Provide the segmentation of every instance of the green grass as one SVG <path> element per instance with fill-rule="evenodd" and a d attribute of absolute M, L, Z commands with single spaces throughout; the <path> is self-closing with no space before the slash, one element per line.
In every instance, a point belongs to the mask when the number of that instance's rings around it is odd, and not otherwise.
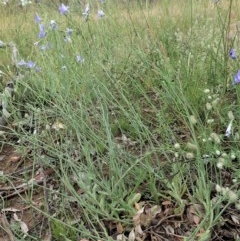
<path fill-rule="evenodd" d="M 32 60 L 41 68 L 40 72 L 11 65 L 11 48 L 0 49 L 0 68 L 5 74 L 1 81 L 2 90 L 8 80 L 15 79 L 16 72 L 23 77 L 15 82 L 15 96 L 9 100 L 8 110 L 11 114 L 2 144 L 12 144 L 26 158 L 30 158 L 34 164 L 33 173 L 39 165 L 46 169 L 50 168 L 55 171 L 52 177 L 54 190 L 48 190 L 49 212 L 45 204 L 42 210 L 38 209 L 31 200 L 31 193 L 27 204 L 38 211 L 43 213 L 50 221 L 53 240 L 80 240 L 84 238 L 92 240 L 112 240 L 109 223 L 121 223 L 127 236 L 134 227 L 132 219 L 136 214 L 135 204 L 144 201 L 153 206 L 168 200 L 173 204 L 173 215 L 184 216 L 191 204 L 200 204 L 203 208 L 199 225 L 192 225 L 189 233 L 180 240 L 207 240 L 214 237 L 214 229 L 221 221 L 222 211 L 230 205 L 238 212 L 234 205 L 239 206 L 239 136 L 239 85 L 231 87 L 231 82 L 239 67 L 239 62 L 228 58 L 228 51 L 232 48 L 239 49 L 239 33 L 232 27 L 240 17 L 238 0 L 215 4 L 204 1 L 163 1 L 153 4 L 137 1 L 133 3 L 118 3 L 108 0 L 103 6 L 106 16 L 102 19 L 96 19 L 93 14 L 101 3 L 92 2 L 91 20 L 85 23 L 77 10 L 78 2 L 72 2 L 70 13 L 66 16 L 58 15 L 58 5 L 29 5 L 26 10 L 0 6 L 1 17 L 0 32 L 1 40 L 5 42 L 14 41 L 19 51 L 19 59 Z M 58 22 L 58 28 L 55 32 L 48 29 L 46 38 L 40 40 L 39 45 L 50 43 L 50 49 L 43 51 L 33 44 L 38 40 L 39 27 L 34 23 L 34 15 L 37 10 L 46 26 L 52 18 Z M 232 202 L 224 191 L 217 193 L 214 188 L 217 184 L 237 192 L 237 199 Z M 224 137 L 229 120 L 228 111 L 234 113 L 233 134 L 228 138 Z M 64 32 L 67 27 L 73 29 L 72 42 L 64 42 Z M 29 240 L 38 240 L 40 234 L 36 231 L 31 233 Z M 223 169 L 219 169 L 219 159 L 223 153 L 224 162 Z M 76 55 L 82 56 L 85 61 L 81 63 L 76 62 Z M 216 133 L 221 142 L 214 140 L 212 133 Z M 223 176 L 226 172 L 231 174 L 229 181 Z M 206 103 L 211 104 L 212 108 L 206 109 Z M 213 123 L 209 123 L 208 119 L 214 119 Z M 210 93 L 203 93 L 208 88 Z M 28 180 L 29 175 L 22 177 Z M 180 147 L 174 146 L 178 142 Z M 230 158 L 234 154 L 237 158 Z"/>

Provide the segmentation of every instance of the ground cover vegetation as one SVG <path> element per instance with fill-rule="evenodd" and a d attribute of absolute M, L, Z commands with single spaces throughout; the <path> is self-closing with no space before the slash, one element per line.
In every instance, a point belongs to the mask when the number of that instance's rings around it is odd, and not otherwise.
<path fill-rule="evenodd" d="M 0 162 L 0 240 L 76 240 L 80 241 L 95 240 L 143 241 L 148 240 L 240 240 L 240 173 L 239 128 L 240 110 L 239 105 L 240 89 L 240 15 L 239 0 L 220 1 L 196 0 L 128 1 L 95 0 L 85 1 L 45 1 L 30 2 L 2 1 L 0 28 L 0 141 L 1 145 Z"/>

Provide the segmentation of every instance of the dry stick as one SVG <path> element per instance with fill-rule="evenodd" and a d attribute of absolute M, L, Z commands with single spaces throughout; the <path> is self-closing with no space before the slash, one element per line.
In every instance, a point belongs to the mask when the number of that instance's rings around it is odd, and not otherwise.
<path fill-rule="evenodd" d="M 37 177 L 31 179 L 26 183 L 24 183 L 15 187 L 0 187 L 0 192 L 3 191 L 8 191 L 15 190 L 15 192 L 13 192 L 7 195 L 3 196 L 4 200 L 5 199 L 12 197 L 16 195 L 18 195 L 24 192 L 33 185 L 45 184 L 44 183 L 44 179 L 46 183 L 46 174 L 42 173 L 44 174 L 41 173 L 41 178 L 37 178 Z M 47 175 L 49 175 L 50 171 L 49 174 L 47 171 Z"/>
<path fill-rule="evenodd" d="M 10 241 L 16 241 L 16 240 L 10 228 L 10 226 L 6 218 L 4 213 L 2 211 L 0 214 L 0 225 L 7 234 L 9 238 Z"/>

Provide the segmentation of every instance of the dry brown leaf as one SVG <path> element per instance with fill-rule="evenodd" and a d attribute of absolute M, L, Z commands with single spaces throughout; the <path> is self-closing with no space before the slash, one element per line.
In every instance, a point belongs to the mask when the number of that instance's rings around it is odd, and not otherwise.
<path fill-rule="evenodd" d="M 148 227 L 150 224 L 152 219 L 152 215 L 151 206 L 147 204 L 146 206 L 145 204 L 145 206 L 142 213 L 140 215 L 140 224 L 144 226 L 144 227 Z"/>
<path fill-rule="evenodd" d="M 41 241 L 51 241 L 52 240 L 52 236 L 51 232 L 47 232 L 44 236 L 43 240 Z"/>
<path fill-rule="evenodd" d="M 162 205 L 166 206 L 167 205 L 172 205 L 172 202 L 168 200 L 165 201 L 164 202 L 163 200 Z"/>
<path fill-rule="evenodd" d="M 234 223 L 236 224 L 240 224 L 239 219 L 240 218 L 234 215 L 231 215 L 231 217 Z"/>
<path fill-rule="evenodd" d="M 122 233 L 124 232 L 124 229 L 121 223 L 119 221 L 116 225 L 117 231 L 120 235 Z"/>
<path fill-rule="evenodd" d="M 136 213 L 133 218 L 133 220 L 134 226 L 138 226 L 136 225 L 140 224 L 140 216 L 144 211 L 144 207 L 142 208 L 136 212 Z"/>
<path fill-rule="evenodd" d="M 174 234 L 174 230 L 172 226 L 168 225 L 164 227 L 165 230 L 167 234 Z"/>
<path fill-rule="evenodd" d="M 196 225 L 198 225 L 200 222 L 202 218 L 198 217 L 200 216 L 193 215 L 193 220 Z"/>
<path fill-rule="evenodd" d="M 134 204 L 136 211 L 139 211 L 143 206 L 144 208 L 145 203 L 146 205 L 145 201 L 140 201 L 142 202 L 136 203 Z"/>
<path fill-rule="evenodd" d="M 17 155 L 12 155 L 14 156 L 9 157 L 9 161 L 13 163 L 15 163 L 21 160 L 21 156 Z"/>
<path fill-rule="evenodd" d="M 205 213 L 203 205 L 199 204 L 192 204 L 192 206 L 191 204 L 187 210 L 187 216 L 190 221 L 196 225 L 198 225 L 201 221 L 202 219 L 205 215 Z"/>

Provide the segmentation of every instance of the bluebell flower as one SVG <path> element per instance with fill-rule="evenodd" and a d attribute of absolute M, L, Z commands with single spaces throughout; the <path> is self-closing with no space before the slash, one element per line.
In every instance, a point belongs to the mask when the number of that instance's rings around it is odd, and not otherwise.
<path fill-rule="evenodd" d="M 101 18 L 105 16 L 105 12 L 104 14 L 103 10 L 98 10 L 98 13 L 97 14 L 98 18 Z"/>
<path fill-rule="evenodd" d="M 234 60 L 238 59 L 237 58 L 236 52 L 235 49 L 232 48 L 229 53 L 229 56 Z"/>
<path fill-rule="evenodd" d="M 72 35 L 73 29 L 67 28 L 65 32 L 66 32 L 66 35 L 70 37 Z"/>
<path fill-rule="evenodd" d="M 240 71 L 239 69 L 237 73 L 234 77 L 234 81 L 233 79 L 232 85 L 239 84 L 240 82 Z"/>
<path fill-rule="evenodd" d="M 33 68 L 37 65 L 32 61 L 30 59 L 30 61 L 26 63 L 26 67 L 29 68 Z"/>
<path fill-rule="evenodd" d="M 38 24 L 42 21 L 42 20 L 38 14 L 39 13 L 36 13 L 35 18 L 35 23 Z"/>
<path fill-rule="evenodd" d="M 69 11 L 69 6 L 67 6 L 62 3 L 60 7 L 59 6 L 59 11 L 61 14 L 66 15 Z"/>
<path fill-rule="evenodd" d="M 76 60 L 78 63 L 82 63 L 86 60 L 83 58 L 79 55 L 76 56 Z"/>
<path fill-rule="evenodd" d="M 16 64 L 19 66 L 25 66 L 26 64 L 25 60 L 21 59 L 23 60 L 21 60 Z"/>
<path fill-rule="evenodd" d="M 51 20 L 49 26 L 50 24 L 50 28 L 53 30 L 55 30 L 57 28 L 57 24 L 55 20 Z"/>
<path fill-rule="evenodd" d="M 106 1 L 104 0 L 98 0 L 102 3 L 104 3 Z"/>
<path fill-rule="evenodd" d="M 67 67 L 65 65 L 60 68 L 64 71 L 67 71 Z"/>
<path fill-rule="evenodd" d="M 46 35 L 45 26 L 43 25 L 39 25 L 40 30 L 39 34 L 39 38 L 44 38 Z"/>
<path fill-rule="evenodd" d="M 65 42 L 72 42 L 71 37 L 68 35 L 66 35 L 64 39 Z"/>
<path fill-rule="evenodd" d="M 66 32 L 66 35 L 64 39 L 65 42 L 71 42 L 71 37 L 73 30 L 68 28 L 67 28 L 65 32 Z"/>

